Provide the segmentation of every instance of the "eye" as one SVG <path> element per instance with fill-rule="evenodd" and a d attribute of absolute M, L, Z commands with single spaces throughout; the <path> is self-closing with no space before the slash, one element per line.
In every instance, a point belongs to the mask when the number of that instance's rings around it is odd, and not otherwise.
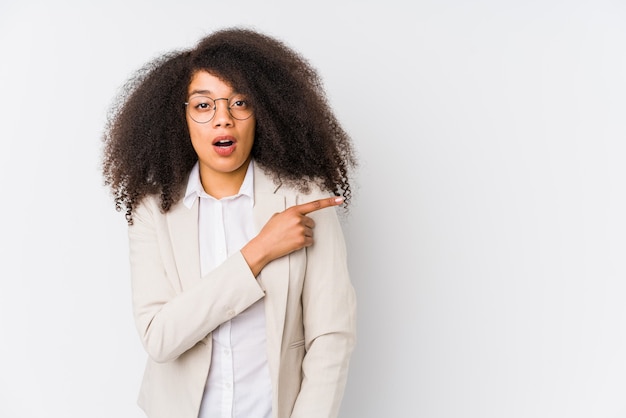
<path fill-rule="evenodd" d="M 247 108 L 248 107 L 248 103 L 246 99 L 242 98 L 236 98 L 232 100 L 230 105 L 231 109 L 236 109 L 243 110 Z"/>
<path fill-rule="evenodd" d="M 199 112 L 204 112 L 211 111 L 215 109 L 215 105 L 214 101 L 207 97 L 196 97 L 190 101 L 190 105 L 196 110 Z"/>

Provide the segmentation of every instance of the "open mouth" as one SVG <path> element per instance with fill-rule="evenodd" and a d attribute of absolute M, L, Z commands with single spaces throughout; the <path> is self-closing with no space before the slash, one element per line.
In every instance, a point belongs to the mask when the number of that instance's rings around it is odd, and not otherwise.
<path fill-rule="evenodd" d="M 231 140 L 218 140 L 220 141 L 216 141 L 213 145 L 219 147 L 228 147 L 233 145 L 235 143 Z"/>
<path fill-rule="evenodd" d="M 235 138 L 231 136 L 225 135 L 214 138 L 212 143 L 213 149 L 218 155 L 223 157 L 227 157 L 233 154 L 237 147 L 237 142 Z"/>

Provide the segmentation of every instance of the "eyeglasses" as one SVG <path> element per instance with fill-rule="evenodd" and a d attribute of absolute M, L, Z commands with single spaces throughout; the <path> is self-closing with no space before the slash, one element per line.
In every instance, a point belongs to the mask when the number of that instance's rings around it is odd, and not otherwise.
<path fill-rule="evenodd" d="M 239 120 L 247 120 L 253 113 L 252 107 L 244 96 L 236 95 L 230 98 L 219 98 L 215 99 L 205 96 L 193 96 L 185 105 L 190 117 L 197 123 L 207 123 L 212 120 L 216 112 L 216 101 L 223 100 L 227 101 L 228 111 L 233 118 Z"/>

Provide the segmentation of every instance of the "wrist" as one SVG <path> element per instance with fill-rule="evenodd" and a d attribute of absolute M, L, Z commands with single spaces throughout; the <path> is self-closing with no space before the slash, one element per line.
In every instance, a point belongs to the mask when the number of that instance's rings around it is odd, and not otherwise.
<path fill-rule="evenodd" d="M 263 246 L 259 244 L 257 239 L 253 239 L 240 250 L 251 271 L 256 278 L 260 272 L 267 263 L 265 252 L 263 250 Z"/>

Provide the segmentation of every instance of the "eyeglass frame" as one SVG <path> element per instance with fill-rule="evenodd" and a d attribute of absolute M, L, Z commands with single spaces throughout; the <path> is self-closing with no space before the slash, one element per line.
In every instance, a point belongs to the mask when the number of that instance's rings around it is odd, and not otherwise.
<path fill-rule="evenodd" d="M 254 113 L 252 109 L 250 115 L 242 119 L 236 117 L 232 114 L 230 104 L 230 100 L 237 96 L 235 95 L 228 98 L 218 98 L 214 99 L 209 96 L 203 95 L 193 96 L 193 98 L 205 97 L 213 101 L 214 105 L 213 110 L 214 112 L 210 119 L 204 122 L 200 122 L 195 119 L 190 115 L 189 115 L 191 119 L 195 122 L 199 124 L 205 124 L 210 122 L 214 118 L 217 113 L 217 100 L 227 100 L 227 109 L 229 114 L 233 119 L 241 121 L 249 119 Z M 186 111 L 190 102 L 188 101 L 184 103 Z M 190 100 L 192 99 L 187 99 Z"/>

